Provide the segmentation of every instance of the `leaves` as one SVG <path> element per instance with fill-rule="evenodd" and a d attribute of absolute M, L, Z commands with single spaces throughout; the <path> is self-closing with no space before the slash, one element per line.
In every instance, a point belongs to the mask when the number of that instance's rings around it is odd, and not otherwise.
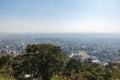
<path fill-rule="evenodd" d="M 68 58 L 62 51 L 60 47 L 49 44 L 32 44 L 34 45 L 29 45 L 26 47 L 26 51 L 27 53 L 13 57 L 15 56 L 4 55 L 0 56 L 0 80 L 15 80 L 15 78 L 18 80 L 31 80 L 35 79 L 40 80 L 119 80 L 120 78 L 120 63 L 118 62 L 108 62 L 110 63 L 106 66 L 103 66 L 93 63 L 89 60 L 84 62 L 78 59 L 73 58 L 69 59 Z M 26 73 L 27 74 L 31 76 L 29 78 L 25 78 Z M 68 61 L 66 60 L 68 59 Z"/>

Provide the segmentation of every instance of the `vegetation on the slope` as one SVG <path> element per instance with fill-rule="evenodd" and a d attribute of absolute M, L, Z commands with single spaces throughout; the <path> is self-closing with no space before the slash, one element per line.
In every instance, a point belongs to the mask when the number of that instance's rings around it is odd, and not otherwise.
<path fill-rule="evenodd" d="M 13 72 L 12 63 L 12 56 L 6 55 L 8 54 L 3 54 L 5 55 L 0 55 L 0 80 L 15 80 L 14 76 L 12 76 Z"/>
<path fill-rule="evenodd" d="M 78 59 L 73 59 L 75 58 L 68 59 L 68 58 L 62 51 L 60 47 L 49 44 L 34 44 L 32 45 L 28 45 L 26 48 L 26 54 L 19 55 L 15 57 L 13 56 L 5 55 L 1 55 L 0 58 L 0 80 L 31 80 L 35 79 L 40 80 L 120 80 L 120 63 L 112 62 L 107 65 L 108 66 L 103 66 L 93 63 L 89 60 L 84 62 Z"/>

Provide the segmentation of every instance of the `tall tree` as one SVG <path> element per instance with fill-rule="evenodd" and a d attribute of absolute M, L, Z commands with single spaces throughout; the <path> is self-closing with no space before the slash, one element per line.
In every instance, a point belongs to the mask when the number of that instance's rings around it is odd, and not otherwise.
<path fill-rule="evenodd" d="M 17 72 L 17 70 L 19 74 L 20 72 L 20 75 L 28 74 L 32 74 L 32 77 L 36 78 L 41 77 L 42 79 L 43 80 L 49 80 L 52 75 L 62 70 L 63 70 L 64 67 L 66 63 L 66 57 L 63 53 L 60 47 L 59 46 L 55 46 L 50 44 L 35 44 L 31 45 L 28 45 L 26 48 L 26 50 L 27 54 L 15 58 L 16 60 L 20 60 L 22 61 L 18 64 L 14 66 L 15 71 L 16 69 L 15 73 L 16 71 L 15 75 Z M 17 66 L 19 67 L 16 67 Z"/>

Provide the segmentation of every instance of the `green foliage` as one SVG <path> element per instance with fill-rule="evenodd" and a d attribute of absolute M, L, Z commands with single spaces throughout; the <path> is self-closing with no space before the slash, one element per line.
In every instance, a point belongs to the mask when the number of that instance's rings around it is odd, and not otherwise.
<path fill-rule="evenodd" d="M 106 77 L 106 72 L 105 67 L 101 66 L 97 64 L 94 64 L 90 62 L 89 63 L 87 62 L 83 62 L 77 59 L 73 59 L 69 60 L 69 62 L 67 64 L 65 74 L 69 77 L 73 76 L 72 77 L 71 80 L 75 80 L 73 79 L 78 80 L 80 79 L 85 80 L 106 80 L 106 79 L 105 75 Z"/>
<path fill-rule="evenodd" d="M 41 80 L 120 80 L 120 62 L 108 62 L 110 63 L 106 66 L 102 66 L 91 62 L 91 60 L 88 60 L 84 62 L 78 59 L 70 58 L 69 60 L 67 56 L 61 51 L 60 47 L 49 44 L 34 44 L 32 45 L 28 45 L 26 48 L 26 53 L 21 55 L 16 56 L 16 57 L 4 54 L 5 55 L 0 55 L 0 80 L 34 80 L 32 79 Z M 30 77 L 25 77 L 27 75 Z M 68 61 L 66 60 L 68 59 Z"/>
<path fill-rule="evenodd" d="M 69 61 L 66 66 L 66 69 L 72 71 L 70 70 L 75 70 L 75 72 L 77 72 L 82 71 L 83 63 L 82 61 L 76 59 L 73 59 L 69 60 Z"/>
<path fill-rule="evenodd" d="M 2 55 L 0 58 L 0 80 L 15 80 L 14 76 L 12 76 L 13 72 L 12 65 L 11 67 L 12 61 L 11 57 L 12 59 L 12 57 L 8 55 L 4 54 L 6 55 Z"/>
<path fill-rule="evenodd" d="M 4 75 L 0 76 L 0 80 L 17 80 L 15 78 L 8 75 L 2 76 Z"/>
<path fill-rule="evenodd" d="M 106 67 L 107 73 L 109 77 L 109 80 L 120 80 L 120 63 L 109 63 L 108 67 L 107 65 Z"/>
<path fill-rule="evenodd" d="M 60 48 L 60 47 L 49 44 L 35 44 L 37 45 L 33 44 L 35 45 L 28 45 L 26 48 L 26 50 L 27 54 L 20 56 L 19 56 L 14 59 L 17 63 L 15 63 L 13 64 L 13 68 L 15 71 L 14 76 L 19 77 L 20 79 L 20 77 L 25 75 L 26 74 L 31 74 L 33 78 L 43 77 L 41 78 L 44 80 L 49 80 L 50 78 L 53 74 L 54 73 L 56 73 L 64 69 L 66 62 L 66 56 L 65 56 Z M 16 61 L 20 61 L 19 63 Z"/>
<path fill-rule="evenodd" d="M 70 80 L 65 76 L 64 76 L 62 72 L 58 72 L 58 73 L 53 75 L 50 79 L 51 80 Z"/>
<path fill-rule="evenodd" d="M 10 60 L 10 56 L 8 55 L 4 55 L 0 56 L 0 68 L 1 68 L 7 64 L 8 64 L 9 60 Z"/>

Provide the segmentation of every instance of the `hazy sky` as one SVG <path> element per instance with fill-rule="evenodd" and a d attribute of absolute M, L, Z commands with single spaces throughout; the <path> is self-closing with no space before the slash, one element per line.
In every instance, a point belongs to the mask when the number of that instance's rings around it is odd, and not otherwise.
<path fill-rule="evenodd" d="M 0 0 L 0 32 L 30 32 L 49 33 L 79 33 L 83 32 L 102 33 L 120 33 L 120 0 Z"/>

